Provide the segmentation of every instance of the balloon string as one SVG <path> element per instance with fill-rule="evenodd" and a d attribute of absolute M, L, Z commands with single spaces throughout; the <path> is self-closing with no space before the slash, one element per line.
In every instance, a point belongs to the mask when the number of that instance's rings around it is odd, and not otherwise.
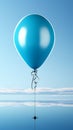
<path fill-rule="evenodd" d="M 36 88 L 34 88 L 34 117 L 36 117 Z"/>
<path fill-rule="evenodd" d="M 33 70 L 31 73 L 32 77 L 31 87 L 34 91 L 34 118 L 33 116 L 34 122 L 34 130 L 36 130 L 36 118 L 37 120 L 36 111 L 36 89 L 39 77 L 37 75 L 37 70 Z"/>
<path fill-rule="evenodd" d="M 37 74 L 37 70 L 33 70 L 31 73 L 32 77 L 31 88 L 33 89 L 37 87 L 38 80 L 39 78 Z"/>
<path fill-rule="evenodd" d="M 37 120 L 36 111 L 36 86 L 34 89 L 34 118 L 33 116 L 34 122 L 34 130 L 36 130 L 36 118 Z"/>

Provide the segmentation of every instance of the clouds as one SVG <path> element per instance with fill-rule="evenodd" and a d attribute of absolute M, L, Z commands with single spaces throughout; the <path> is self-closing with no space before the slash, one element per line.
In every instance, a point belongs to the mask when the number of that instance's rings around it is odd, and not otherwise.
<path fill-rule="evenodd" d="M 71 103 L 63 101 L 59 102 L 61 101 L 55 102 L 57 101 L 49 101 L 51 102 L 47 101 L 49 102 L 36 102 L 36 107 L 55 107 L 53 106 L 58 107 L 73 107 L 73 102 Z M 14 107 L 19 106 L 26 106 L 30 107 L 34 106 L 34 102 L 20 102 L 17 101 L 13 102 L 0 102 L 0 107 L 3 106 L 10 106 Z"/>
<path fill-rule="evenodd" d="M 47 94 L 56 95 L 72 95 L 73 93 L 73 88 L 58 88 L 60 89 L 56 88 L 58 89 L 44 88 L 36 88 L 36 94 L 42 94 L 49 95 Z M 34 92 L 34 90 L 29 88 L 30 89 L 0 89 L 0 94 L 33 94 Z"/>
<path fill-rule="evenodd" d="M 73 107 L 73 88 L 62 88 L 58 89 L 44 88 L 37 88 L 36 91 L 36 106 L 39 107 L 51 107 L 55 106 L 64 107 Z M 32 89 L 0 89 L 0 106 L 33 106 L 34 104 L 34 90 Z"/>

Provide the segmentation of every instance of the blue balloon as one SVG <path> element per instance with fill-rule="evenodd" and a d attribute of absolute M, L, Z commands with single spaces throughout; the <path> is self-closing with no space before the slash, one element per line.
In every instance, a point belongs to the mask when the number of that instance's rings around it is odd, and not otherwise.
<path fill-rule="evenodd" d="M 23 59 L 31 68 L 36 69 L 40 67 L 44 62 L 47 57 L 50 53 L 54 44 L 54 33 L 53 29 L 51 25 L 45 18 L 41 16 L 36 14 L 32 14 L 32 15 L 27 16 L 21 19 L 17 25 L 14 32 L 14 42 L 17 49 L 19 53 Z"/>

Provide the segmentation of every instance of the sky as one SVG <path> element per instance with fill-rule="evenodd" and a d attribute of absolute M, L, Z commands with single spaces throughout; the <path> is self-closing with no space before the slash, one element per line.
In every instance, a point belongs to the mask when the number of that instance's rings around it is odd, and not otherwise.
<path fill-rule="evenodd" d="M 55 45 L 51 53 L 46 60 L 43 65 L 39 68 L 38 67 L 38 72 L 39 80 L 38 87 L 54 88 L 72 88 L 73 86 L 73 35 L 73 0 L 32 0 L 30 1 L 26 0 L 0 0 L 0 89 L 4 88 L 13 89 L 26 89 L 31 87 L 31 82 L 32 78 L 31 77 L 31 73 L 32 69 L 20 58 L 15 48 L 13 41 L 13 36 L 14 30 L 17 24 L 21 18 L 27 15 L 35 13 L 43 16 L 49 20 L 53 26 L 55 33 Z"/>

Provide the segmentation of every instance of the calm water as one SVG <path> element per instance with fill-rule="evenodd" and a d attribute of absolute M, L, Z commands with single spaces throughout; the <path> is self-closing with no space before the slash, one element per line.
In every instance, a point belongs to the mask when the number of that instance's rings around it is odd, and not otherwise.
<path fill-rule="evenodd" d="M 73 130 L 73 107 L 65 107 L 67 106 L 63 107 L 59 106 L 43 107 L 37 107 L 37 114 L 38 118 L 34 123 L 34 120 L 32 119 L 34 112 L 33 106 L 29 107 L 30 106 L 0 106 L 0 130 Z"/>

